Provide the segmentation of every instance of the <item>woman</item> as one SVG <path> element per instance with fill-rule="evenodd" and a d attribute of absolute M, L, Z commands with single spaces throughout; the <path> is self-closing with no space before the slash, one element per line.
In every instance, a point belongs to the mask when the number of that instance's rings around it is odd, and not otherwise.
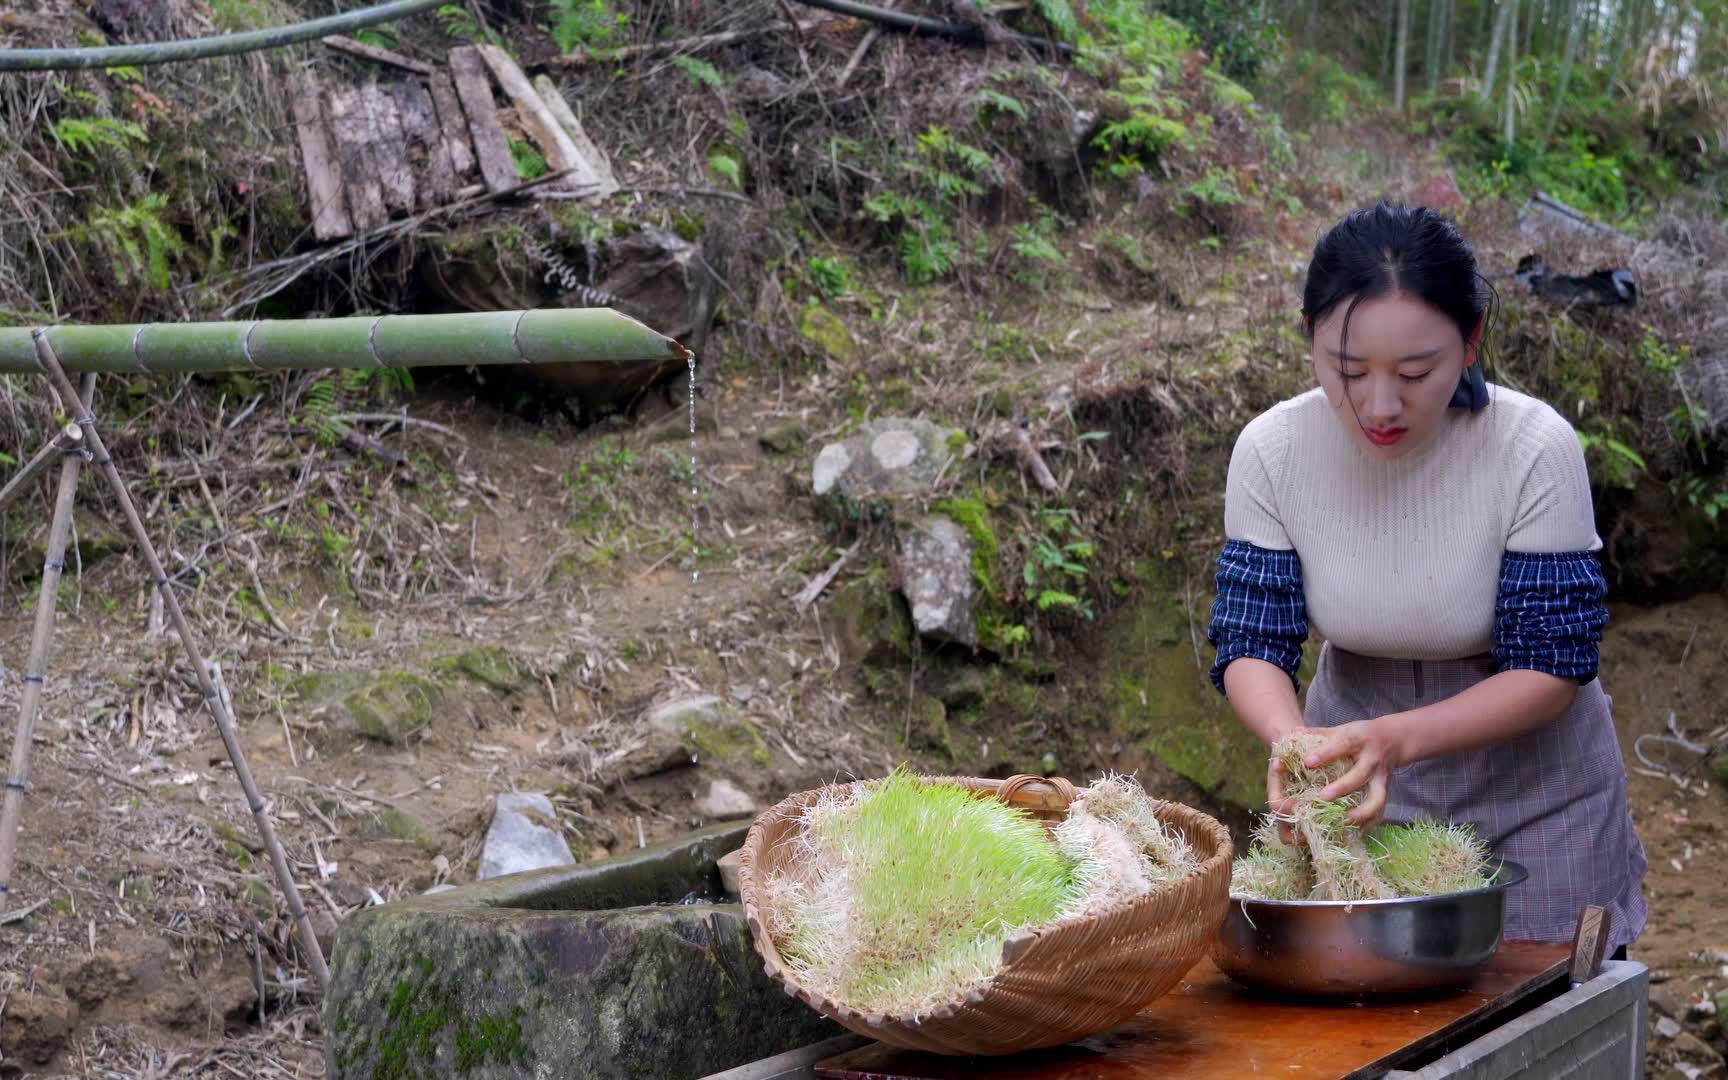
<path fill-rule="evenodd" d="M 1364 827 L 1383 819 L 1468 822 L 1496 853 L 1528 867 L 1530 879 L 1507 895 L 1507 938 L 1569 942 L 1583 906 L 1598 903 L 1611 911 L 1611 949 L 1621 956 L 1648 921 L 1641 885 L 1647 861 L 1628 812 L 1626 777 L 1607 696 L 1596 678 L 1600 633 L 1607 620 L 1589 484 L 1579 440 L 1566 420 L 1543 402 L 1483 380 L 1479 362 L 1488 294 L 1469 246 L 1455 226 L 1430 210 L 1382 205 L 1351 214 L 1320 239 L 1310 264 L 1302 301 L 1317 388 L 1268 409 L 1243 428 L 1228 470 L 1224 544 L 1209 639 L 1218 651 L 1211 677 L 1243 722 L 1268 745 L 1304 725 L 1329 734 L 1308 765 L 1354 757 L 1354 766 L 1322 796 L 1365 792 L 1351 819 Z M 1325 641 L 1304 708 L 1298 704 L 1297 670 L 1310 618 Z M 1282 803 L 1281 775 L 1275 762 L 1268 774 L 1269 805 Z"/>

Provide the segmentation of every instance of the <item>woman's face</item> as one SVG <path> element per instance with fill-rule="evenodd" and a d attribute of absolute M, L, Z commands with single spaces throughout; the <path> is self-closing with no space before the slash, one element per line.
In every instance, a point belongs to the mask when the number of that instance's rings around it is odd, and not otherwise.
<path fill-rule="evenodd" d="M 1349 300 L 1339 303 L 1313 330 L 1311 353 L 1316 377 L 1345 432 L 1372 456 L 1389 459 L 1407 454 L 1431 438 L 1444 418 L 1464 367 L 1476 361 L 1481 325 L 1467 344 L 1454 322 L 1436 309 L 1406 293 L 1396 292 L 1360 302 L 1349 318 L 1348 355 L 1343 352 L 1342 334 Z"/>

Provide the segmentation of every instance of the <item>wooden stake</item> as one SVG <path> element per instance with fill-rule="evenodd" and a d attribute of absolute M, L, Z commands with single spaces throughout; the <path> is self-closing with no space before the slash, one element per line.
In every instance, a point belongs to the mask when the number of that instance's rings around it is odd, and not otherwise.
<path fill-rule="evenodd" d="M 299 933 L 301 945 L 320 986 L 328 986 L 329 971 L 282 848 L 275 835 L 267 810 L 246 760 L 229 707 L 213 681 L 210 670 L 198 648 L 188 622 L 135 505 L 106 448 L 92 415 L 88 412 L 77 420 L 97 464 L 109 484 L 183 645 L 209 709 L 213 715 L 265 847 L 270 856 L 279 887 Z M 79 400 L 44 331 L 37 329 L 34 334 L 40 365 L 65 401 Z"/>
<path fill-rule="evenodd" d="M 308 189 L 308 197 L 312 212 L 315 239 L 322 241 L 349 236 L 355 230 L 346 207 L 341 175 L 326 125 L 316 77 L 304 71 L 290 81 L 290 96 Z"/>
<path fill-rule="evenodd" d="M 75 441 L 81 439 L 81 433 L 77 433 L 75 425 L 71 425 L 59 433 L 38 451 L 0 490 L 0 509 L 24 492 L 32 481 L 51 466 L 55 458 L 72 448 Z"/>
<path fill-rule="evenodd" d="M 581 159 L 572 175 L 578 187 L 594 186 L 593 198 L 604 199 L 619 189 L 608 159 L 591 140 L 554 82 L 544 74 L 534 78 L 534 88 L 559 125 L 574 145 Z"/>
<path fill-rule="evenodd" d="M 394 51 L 364 44 L 352 38 L 342 35 L 330 35 L 321 39 L 324 45 L 337 51 L 402 69 L 428 78 L 434 69 L 429 64 L 413 59 Z"/>
<path fill-rule="evenodd" d="M 26 788 L 34 725 L 39 714 L 45 669 L 58 603 L 58 592 L 80 468 L 82 435 L 73 423 L 64 434 L 72 447 L 62 453 L 59 483 L 36 608 L 34 630 L 26 666 L 18 721 L 0 811 L 0 911 L 7 906 L 10 881 L 15 861 L 17 832 Z"/>

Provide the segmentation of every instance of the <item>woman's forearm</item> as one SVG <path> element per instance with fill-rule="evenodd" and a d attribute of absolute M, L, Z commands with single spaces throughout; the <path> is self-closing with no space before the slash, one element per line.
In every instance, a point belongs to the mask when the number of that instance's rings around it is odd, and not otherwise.
<path fill-rule="evenodd" d="M 1240 720 L 1269 746 L 1290 731 L 1302 726 L 1302 714 L 1290 676 L 1274 664 L 1252 657 L 1242 657 L 1231 662 L 1224 671 L 1223 679 L 1227 698 Z"/>
<path fill-rule="evenodd" d="M 1451 697 L 1431 705 L 1378 718 L 1387 729 L 1397 765 L 1485 747 L 1540 729 L 1555 720 L 1569 707 L 1579 688 L 1575 681 L 1532 670 L 1513 670 L 1498 673 Z"/>

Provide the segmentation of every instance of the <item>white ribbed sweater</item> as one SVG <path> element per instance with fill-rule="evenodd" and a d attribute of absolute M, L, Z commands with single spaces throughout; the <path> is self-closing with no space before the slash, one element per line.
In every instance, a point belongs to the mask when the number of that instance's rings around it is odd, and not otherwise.
<path fill-rule="evenodd" d="M 1313 634 L 1349 651 L 1370 656 L 1446 661 L 1490 650 L 1502 553 L 1600 550 L 1584 457 L 1573 427 L 1547 403 L 1490 383 L 1491 403 L 1478 414 L 1451 408 L 1427 443 L 1394 460 L 1374 459 L 1350 438 L 1319 388 L 1278 404 L 1248 423 L 1236 442 L 1228 473 L 1225 522 L 1227 537 L 1271 549 L 1296 551 L 1301 563 L 1306 606 Z"/>

